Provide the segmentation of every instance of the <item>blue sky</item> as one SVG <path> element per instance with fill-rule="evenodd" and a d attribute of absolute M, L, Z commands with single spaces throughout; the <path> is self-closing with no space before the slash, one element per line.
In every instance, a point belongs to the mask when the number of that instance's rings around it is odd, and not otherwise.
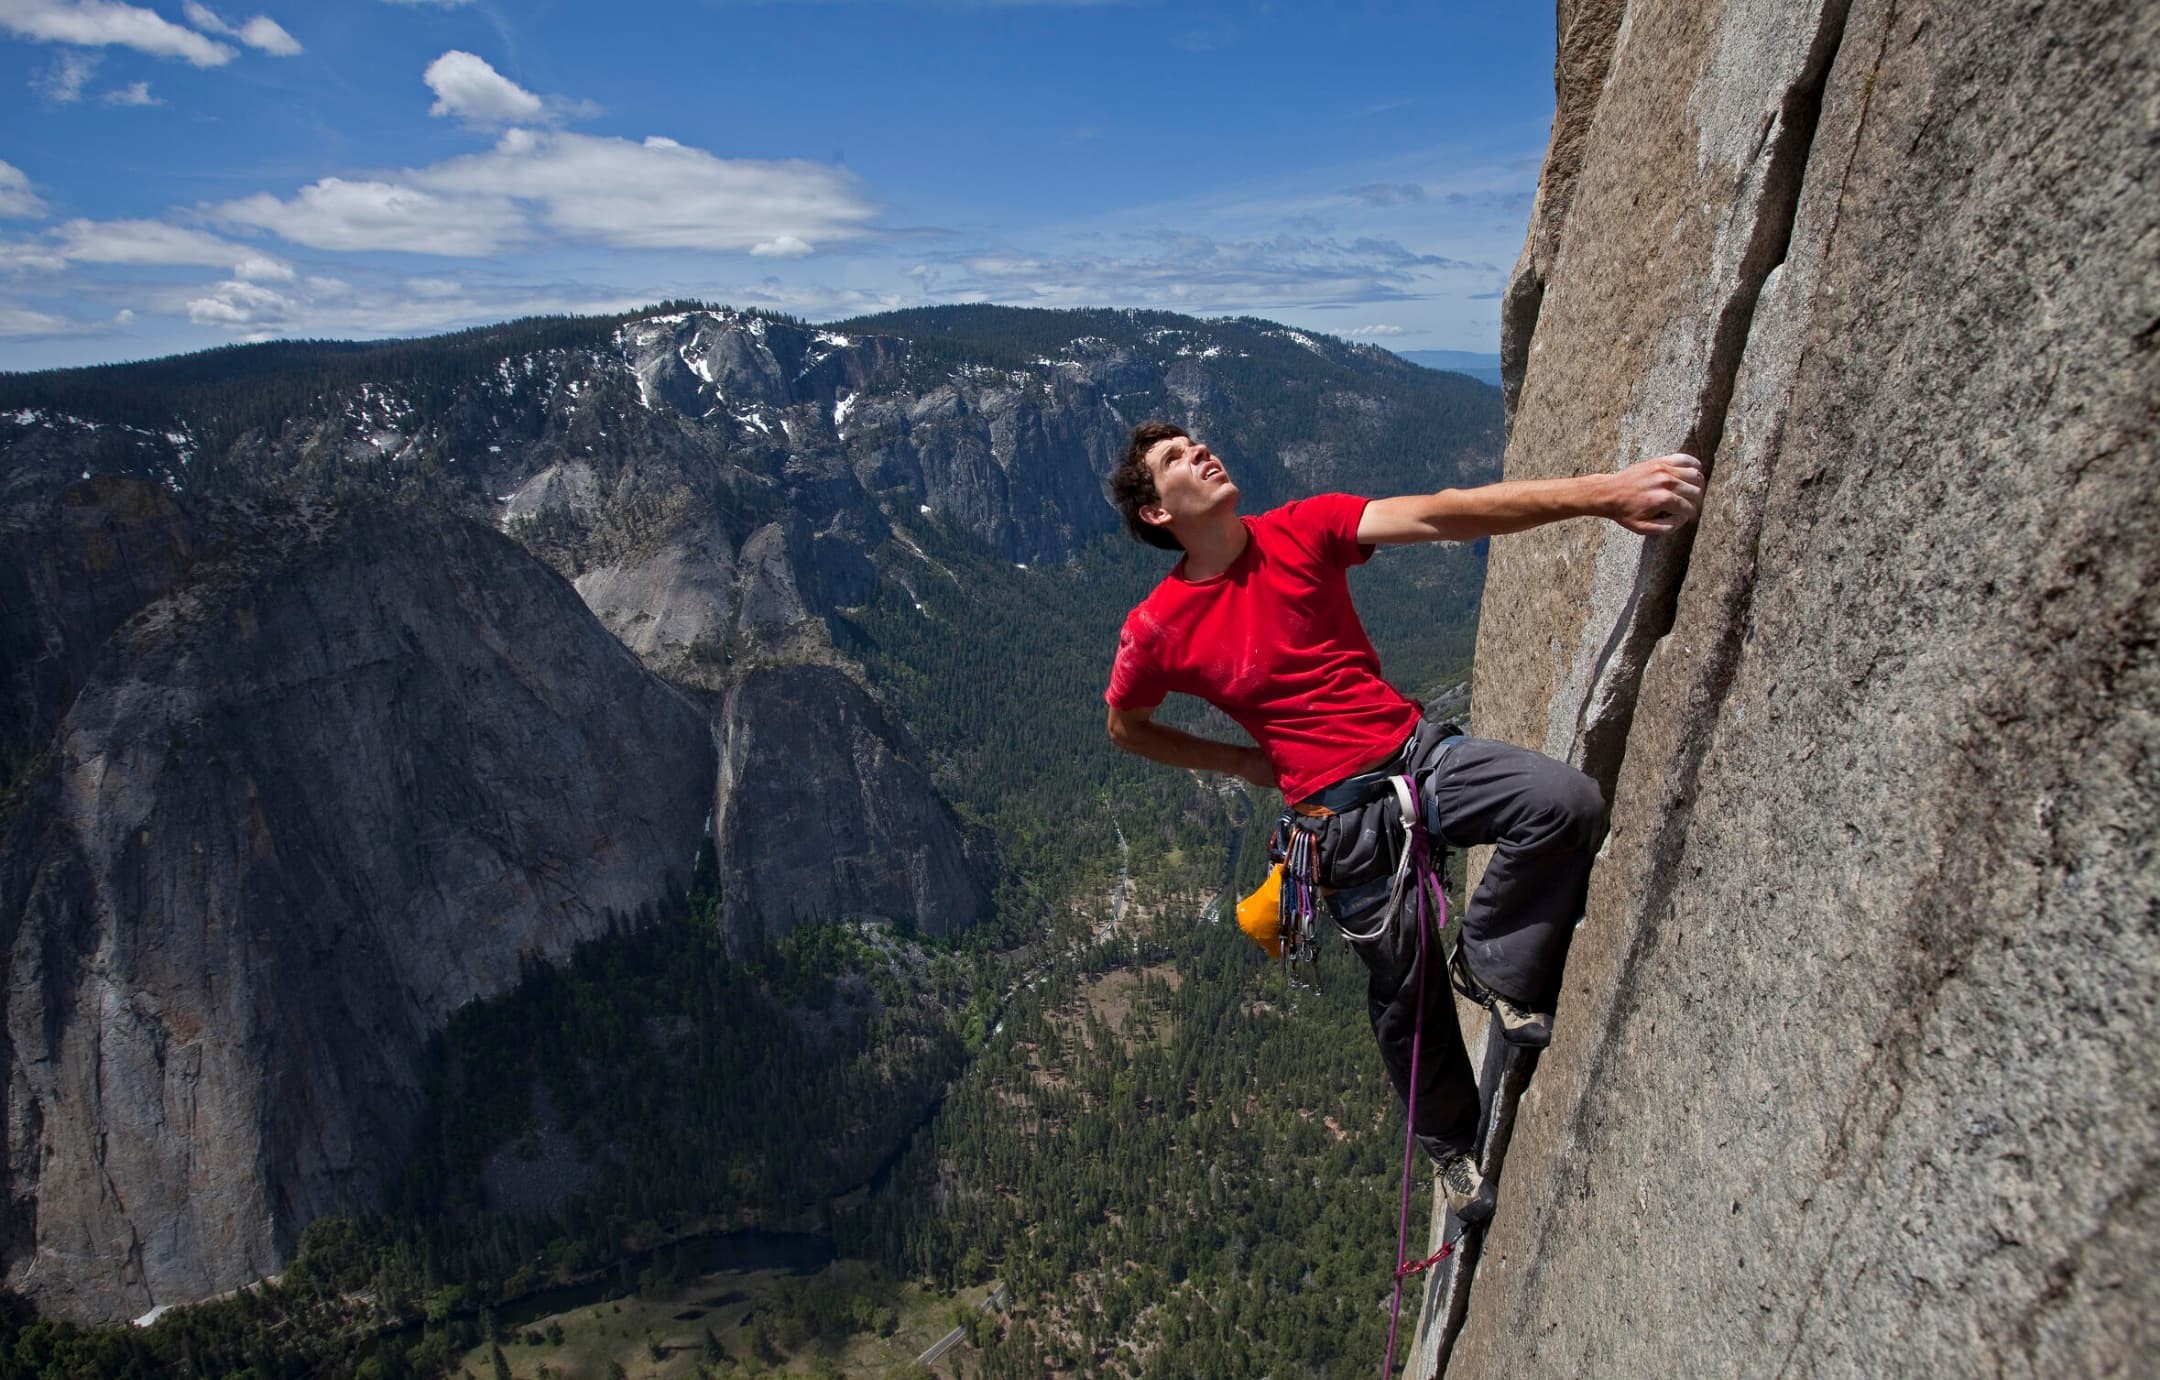
<path fill-rule="evenodd" d="M 318 0 L 314 3 L 0 1 L 0 369 L 129 359 L 258 338 L 415 335 L 538 312 L 599 312 L 672 297 L 697 297 L 827 319 L 897 306 L 985 300 L 1032 306 L 1112 305 L 1265 317 L 1398 348 L 1496 349 L 1498 292 L 1520 245 L 1551 118 L 1552 11 L 1548 5 L 1029 3 L 1024 0 L 828 0 L 824 3 L 511 4 L 477 0 Z"/>

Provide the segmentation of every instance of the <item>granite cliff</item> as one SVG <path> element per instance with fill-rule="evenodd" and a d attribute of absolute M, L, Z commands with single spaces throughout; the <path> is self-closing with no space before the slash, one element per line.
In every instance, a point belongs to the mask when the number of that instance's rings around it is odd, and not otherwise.
<path fill-rule="evenodd" d="M 923 933 L 948 937 L 967 929 L 988 902 L 982 869 L 968 853 L 972 841 L 957 828 L 912 753 L 906 736 L 862 689 L 841 672 L 825 666 L 789 666 L 752 671 L 728 694 L 718 727 L 719 765 L 714 811 L 721 856 L 739 860 L 721 900 L 722 921 L 735 933 L 774 939 L 808 920 L 903 917 Z M 814 737 L 799 732 L 804 721 L 819 726 Z"/>
<path fill-rule="evenodd" d="M 420 1052 L 453 1010 L 586 939 L 676 901 L 685 887 L 710 798 L 711 742 L 699 707 L 647 671 L 586 612 L 567 583 L 497 533 L 395 501 L 196 503 L 142 479 L 111 476 L 72 483 L 21 519 L 14 582 L 41 591 L 45 638 L 49 653 L 18 666 L 54 731 L 16 787 L 0 859 L 0 952 L 4 952 L 8 1283 L 62 1314 L 112 1319 L 231 1288 L 277 1269 L 314 1215 L 366 1205 L 401 1158 L 421 1107 Z M 103 568 L 94 598 L 68 578 Z"/>
<path fill-rule="evenodd" d="M 1576 761 L 1606 786 L 1615 823 L 1565 975 L 1555 1044 L 1539 1059 L 1490 1057 L 1490 1165 L 1504 1164 L 1499 1215 L 1428 1289 L 1413 1374 L 2129 1374 L 2151 1364 L 2160 1309 L 2160 1118 L 2159 971 L 2160 511 L 2154 488 L 2160 205 L 2153 160 L 2160 13 L 2142 5 L 2010 6 L 1584 0 L 1560 4 L 1559 109 L 1534 219 L 1507 301 L 1509 477 L 1595 472 L 1679 448 L 1710 462 L 1706 507 L 1695 532 L 1661 542 L 1576 523 L 1494 542 L 1475 667 L 1477 728 Z"/>

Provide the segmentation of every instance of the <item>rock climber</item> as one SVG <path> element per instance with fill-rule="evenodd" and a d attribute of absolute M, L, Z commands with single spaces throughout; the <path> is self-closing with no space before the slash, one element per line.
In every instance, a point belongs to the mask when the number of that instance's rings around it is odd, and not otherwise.
<path fill-rule="evenodd" d="M 1453 979 L 1494 1012 L 1504 1040 L 1533 1049 L 1550 1042 L 1560 956 L 1585 902 L 1591 861 L 1605 834 L 1607 806 L 1596 783 L 1580 771 L 1523 747 L 1468 736 L 1432 720 L 1387 682 L 1351 600 L 1345 573 L 1383 545 L 1473 540 L 1581 517 L 1603 518 L 1648 538 L 1672 534 L 1697 515 L 1704 481 L 1700 461 L 1683 453 L 1650 458 L 1616 472 L 1566 479 L 1518 481 L 1373 500 L 1334 492 L 1294 501 L 1253 517 L 1238 513 L 1239 490 L 1219 456 L 1176 424 L 1153 420 L 1136 427 L 1110 482 L 1114 501 L 1132 536 L 1183 557 L 1124 621 L 1106 695 L 1109 736 L 1118 747 L 1172 766 L 1237 775 L 1315 813 L 1353 810 L 1385 792 L 1405 772 L 1417 782 L 1419 815 L 1434 839 L 1455 847 L 1490 844 L 1496 849 L 1464 916 Z M 1441 963 L 1428 963 L 1414 1134 L 1436 1166 L 1450 1207 L 1465 1223 L 1488 1219 L 1495 1202 L 1472 1153 L 1481 1107 Z M 1367 967 L 1370 1020 L 1398 1096 L 1408 1097 L 1417 1007 L 1415 923 L 1398 923 L 1356 948 Z M 1155 710 L 1175 691 L 1216 705 L 1255 740 L 1250 746 L 1210 740 L 1153 721 Z M 1388 901 L 1386 875 L 1325 897 L 1337 926 L 1354 933 Z"/>

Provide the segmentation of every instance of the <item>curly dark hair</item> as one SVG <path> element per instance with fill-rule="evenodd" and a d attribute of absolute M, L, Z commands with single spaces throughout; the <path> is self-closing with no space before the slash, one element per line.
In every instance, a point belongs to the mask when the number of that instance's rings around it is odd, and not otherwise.
<path fill-rule="evenodd" d="M 1151 419 L 1134 428 L 1126 452 L 1109 477 L 1113 504 L 1118 510 L 1129 533 L 1136 538 L 1160 549 L 1182 552 L 1183 546 L 1168 529 L 1150 524 L 1140 518 L 1138 510 L 1161 501 L 1153 477 L 1145 463 L 1146 454 L 1158 443 L 1173 438 L 1190 438 L 1190 433 L 1175 423 Z"/>

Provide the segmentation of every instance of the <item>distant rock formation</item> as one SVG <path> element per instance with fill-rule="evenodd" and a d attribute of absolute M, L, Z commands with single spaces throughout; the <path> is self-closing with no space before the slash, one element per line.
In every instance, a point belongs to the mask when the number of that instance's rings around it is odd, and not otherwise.
<path fill-rule="evenodd" d="M 990 899 L 984 869 L 970 854 L 971 843 L 951 809 L 938 799 L 923 771 L 895 746 L 906 738 L 850 678 L 827 666 L 792 666 L 753 671 L 728 697 L 718 730 L 720 749 L 714 832 L 725 878 L 720 907 L 725 931 L 739 944 L 776 939 L 805 922 L 869 919 L 893 920 L 941 937 L 959 934 L 983 915 Z"/>
<path fill-rule="evenodd" d="M 456 518 L 393 502 L 188 506 L 148 481 L 110 476 L 69 487 L 56 498 L 61 523 L 39 536 L 18 523 L 9 582 L 37 596 L 7 627 L 13 683 L 32 687 L 35 714 L 65 713 L 20 783 L 0 852 L 0 952 L 6 991 L 6 1283 L 67 1317 L 112 1321 L 230 1289 L 280 1267 L 313 1216 L 367 1208 L 403 1158 L 421 1102 L 421 1049 L 458 1005 L 514 986 L 526 961 L 561 959 L 577 942 L 680 901 L 709 808 L 713 755 L 703 711 L 640 666 L 582 607 L 568 584 L 501 536 Z M 108 579 L 78 589 L 65 577 L 102 563 Z"/>
<path fill-rule="evenodd" d="M 1473 688 L 1478 729 L 1577 761 L 1607 785 L 1616 822 L 1565 977 L 1556 1039 L 1514 1112 L 1497 1218 L 1461 1267 L 1429 1288 L 1413 1375 L 2128 1375 L 2160 1353 L 2160 1008 L 2160 599 L 2160 495 L 2155 402 L 2160 396 L 2160 185 L 2153 159 L 2160 11 L 2149 5 L 2002 6 L 1587 0 L 1560 4 L 1559 112 L 1534 222 L 1508 296 L 1509 477 L 1598 472 L 1677 448 L 1707 457 L 1712 477 L 1699 530 L 1658 542 L 1582 521 L 1493 542 Z"/>

